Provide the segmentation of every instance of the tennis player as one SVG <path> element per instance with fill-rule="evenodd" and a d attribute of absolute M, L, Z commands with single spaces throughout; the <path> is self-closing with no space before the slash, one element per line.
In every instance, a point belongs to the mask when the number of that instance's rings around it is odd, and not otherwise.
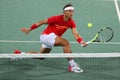
<path fill-rule="evenodd" d="M 37 28 L 43 25 L 43 24 L 47 24 L 47 25 L 46 29 L 42 32 L 40 36 L 40 40 L 42 44 L 42 46 L 40 50 L 40 53 L 44 54 L 45 53 L 50 53 L 50 52 L 52 48 L 52 47 L 57 46 L 62 46 L 63 48 L 63 52 L 66 54 L 70 54 L 72 53 L 71 48 L 69 41 L 63 38 L 62 37 L 62 36 L 67 29 L 71 29 L 72 33 L 74 37 L 77 41 L 80 44 L 85 47 L 86 46 L 87 46 L 86 42 L 84 41 L 83 40 L 79 33 L 78 32 L 76 28 L 76 25 L 73 19 L 72 18 L 72 17 L 74 13 L 74 8 L 72 4 L 69 4 L 65 5 L 63 9 L 63 13 L 62 14 L 50 17 L 44 20 L 39 21 L 38 23 L 34 23 L 30 28 L 22 28 L 21 31 L 26 34 L 27 34 Z M 70 66 L 69 64 L 68 70 L 72 72 L 79 73 L 83 72 L 83 71 L 72 58 L 68 57 L 70 58 L 67 58 L 69 62 Z"/>

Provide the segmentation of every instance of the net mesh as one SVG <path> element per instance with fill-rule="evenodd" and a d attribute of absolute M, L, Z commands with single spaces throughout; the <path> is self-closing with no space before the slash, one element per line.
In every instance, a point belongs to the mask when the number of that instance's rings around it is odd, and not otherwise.
<path fill-rule="evenodd" d="M 77 53 L 67 54 L 59 53 L 41 54 L 22 54 L 4 53 L 0 53 L 0 80 L 119 80 L 120 78 L 119 73 L 120 75 L 120 54 L 119 52 L 117 53 Z M 78 73 L 78 74 L 71 72 L 68 71 L 69 62 L 65 59 L 68 57 L 73 57 L 76 63 L 80 65 L 80 67 L 85 71 L 82 73 Z M 103 43 L 106 44 L 115 44 L 119 45 L 119 42 L 112 42 L 108 43 Z M 47 59 L 41 60 L 32 58 L 41 58 L 44 57 Z M 5 42 L 15 42 L 13 41 L 2 41 Z M 22 41 L 23 42 L 31 42 L 33 41 Z M 20 42 L 21 45 L 21 41 L 20 41 L 16 41 L 17 43 Z M 34 41 L 33 42 L 37 42 L 38 41 Z M 108 51 L 110 52 L 111 51 L 107 50 Z M 97 44 L 99 44 L 98 42 Z"/>
<path fill-rule="evenodd" d="M 61 53 L 41 54 L 19 54 L 8 53 L 4 54 L 0 54 L 0 80 L 89 80 L 119 80 L 120 78 L 119 76 L 120 72 L 120 53 L 81 53 L 65 54 Z M 64 58 L 68 58 L 66 57 L 73 57 L 76 63 L 80 65 L 80 66 L 84 71 L 85 72 L 76 74 L 78 73 L 69 72 L 68 69 L 69 64 L 67 60 Z M 45 57 L 46 59 L 42 60 L 36 59 L 32 59 L 35 58 L 41 58 L 39 57 Z M 20 58 L 16 60 L 11 60 L 11 58 Z"/>

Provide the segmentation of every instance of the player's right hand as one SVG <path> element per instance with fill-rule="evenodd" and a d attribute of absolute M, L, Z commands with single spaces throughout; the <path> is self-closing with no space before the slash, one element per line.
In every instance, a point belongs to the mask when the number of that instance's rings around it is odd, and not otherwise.
<path fill-rule="evenodd" d="M 83 41 L 80 43 L 82 47 L 86 47 L 88 44 L 84 41 Z"/>
<path fill-rule="evenodd" d="M 21 28 L 21 31 L 26 35 L 32 30 L 28 28 Z"/>

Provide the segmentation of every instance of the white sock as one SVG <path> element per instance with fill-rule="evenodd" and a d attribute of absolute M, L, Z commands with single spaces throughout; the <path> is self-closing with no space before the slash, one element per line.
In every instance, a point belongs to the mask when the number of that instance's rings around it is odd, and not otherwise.
<path fill-rule="evenodd" d="M 73 59 L 69 61 L 70 66 L 74 66 L 75 62 Z"/>

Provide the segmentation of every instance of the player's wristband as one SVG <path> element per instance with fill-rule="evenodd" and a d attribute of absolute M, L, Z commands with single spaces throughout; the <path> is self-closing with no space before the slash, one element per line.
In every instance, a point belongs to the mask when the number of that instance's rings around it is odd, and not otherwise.
<path fill-rule="evenodd" d="M 32 30 L 36 29 L 38 27 L 36 26 L 38 25 L 34 24 L 29 28 Z"/>
<path fill-rule="evenodd" d="M 83 41 L 82 37 L 81 37 L 77 39 L 77 42 L 80 43 Z"/>

